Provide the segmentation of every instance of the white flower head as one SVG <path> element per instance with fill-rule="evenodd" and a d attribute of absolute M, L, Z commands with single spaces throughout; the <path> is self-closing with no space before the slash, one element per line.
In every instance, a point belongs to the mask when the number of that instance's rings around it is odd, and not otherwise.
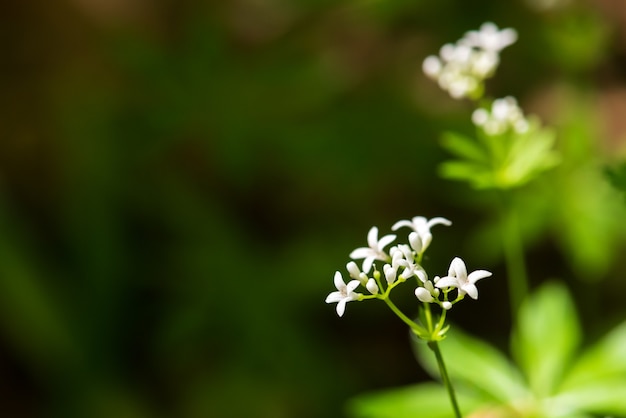
<path fill-rule="evenodd" d="M 479 270 L 472 272 L 468 276 L 466 266 L 462 259 L 456 256 L 452 261 L 449 268 L 448 276 L 443 277 L 436 279 L 435 287 L 440 288 L 457 288 L 460 296 L 467 294 L 474 299 L 478 299 L 478 290 L 475 284 L 477 281 L 483 278 L 489 277 L 493 274 L 485 270 Z"/>
<path fill-rule="evenodd" d="M 402 220 L 395 223 L 392 227 L 394 231 L 402 227 L 410 227 L 416 234 L 410 233 L 409 238 L 412 247 L 420 254 L 426 250 L 432 241 L 432 234 L 430 230 L 434 225 L 441 224 L 448 226 L 451 226 L 451 221 L 441 217 L 436 217 L 429 220 L 426 217 L 418 216 L 413 218 L 410 220 Z"/>
<path fill-rule="evenodd" d="M 458 99 L 466 97 L 480 96 L 482 92 L 484 81 L 495 73 L 500 61 L 499 56 L 500 51 L 517 40 L 517 32 L 510 28 L 499 30 L 495 24 L 489 22 L 482 25 L 479 31 L 469 31 L 455 44 L 450 43 L 443 45 L 439 52 L 439 56 L 429 56 L 422 62 L 422 69 L 427 76 L 437 81 L 440 87 L 448 92 L 453 98 Z"/>
<path fill-rule="evenodd" d="M 337 314 L 341 317 L 345 313 L 346 302 L 357 300 L 363 295 L 353 292 L 360 284 L 359 280 L 352 280 L 346 285 L 340 272 L 336 271 L 334 278 L 334 283 L 337 291 L 330 293 L 325 300 L 326 303 L 337 303 L 336 310 Z"/>
<path fill-rule="evenodd" d="M 488 135 L 498 135 L 506 132 L 512 130 L 520 134 L 527 132 L 529 128 L 529 124 L 524 115 L 521 109 L 518 105 L 516 99 L 511 96 L 508 96 L 503 98 L 497 99 L 492 103 L 490 110 L 482 108 L 476 109 L 472 115 L 472 120 L 475 125 L 482 128 Z"/>
<path fill-rule="evenodd" d="M 495 24 L 491 22 L 486 22 L 481 25 L 479 31 L 468 31 L 460 42 L 469 46 L 497 53 L 516 42 L 517 38 L 517 33 L 514 29 L 510 28 L 499 30 Z"/>
<path fill-rule="evenodd" d="M 374 261 L 378 260 L 387 261 L 389 257 L 383 250 L 383 248 L 395 240 L 396 236 L 391 234 L 383 236 L 379 241 L 378 236 L 378 227 L 372 227 L 368 233 L 367 239 L 369 247 L 363 247 L 353 250 L 350 255 L 350 258 L 355 259 L 364 259 L 362 266 L 362 270 L 366 275 L 370 271 Z"/>

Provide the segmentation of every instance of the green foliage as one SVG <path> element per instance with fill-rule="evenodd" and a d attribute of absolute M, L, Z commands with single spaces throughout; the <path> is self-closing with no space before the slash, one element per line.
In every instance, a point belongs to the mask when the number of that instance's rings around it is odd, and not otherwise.
<path fill-rule="evenodd" d="M 624 198 L 626 199 L 626 161 L 620 164 L 613 167 L 605 167 L 605 174 L 613 186 L 624 194 Z"/>
<path fill-rule="evenodd" d="M 555 133 L 551 130 L 540 127 L 539 121 L 531 120 L 529 130 L 524 133 L 518 133 L 510 130 L 502 134 L 494 135 L 489 135 L 477 128 L 477 140 L 455 133 L 447 133 L 443 136 L 442 146 L 460 159 L 443 163 L 440 169 L 442 176 L 450 179 L 467 181 L 476 189 L 508 189 L 522 186 L 534 178 L 540 173 L 555 166 L 558 161 L 558 156 L 553 150 L 555 139 Z"/>
<path fill-rule="evenodd" d="M 544 285 L 524 302 L 511 339 L 514 363 L 495 348 L 454 328 L 440 345 L 453 383 L 457 388 L 461 406 L 466 410 L 477 415 L 488 412 L 494 417 L 560 418 L 587 417 L 593 414 L 610 414 L 614 416 L 626 416 L 626 401 L 623 395 L 626 391 L 626 322 L 617 327 L 590 348 L 580 351 L 580 327 L 571 297 L 563 284 L 549 283 Z M 408 416 L 409 411 L 416 411 L 417 407 L 408 398 L 412 395 L 417 403 L 431 396 L 449 407 L 445 399 L 430 385 L 420 385 L 386 392 L 369 397 L 365 395 L 352 400 L 352 416 L 373 418 L 386 417 L 383 406 L 391 408 L 401 416 Z M 432 354 L 425 344 L 415 343 L 418 360 L 432 375 L 437 376 L 436 366 Z M 441 406 L 423 401 L 420 417 L 438 417 Z M 393 406 L 395 400 L 399 405 Z"/>

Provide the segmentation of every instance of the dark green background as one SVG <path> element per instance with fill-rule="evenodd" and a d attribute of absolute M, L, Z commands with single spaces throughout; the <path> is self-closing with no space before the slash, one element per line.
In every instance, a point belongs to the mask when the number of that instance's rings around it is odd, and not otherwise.
<path fill-rule="evenodd" d="M 626 69 L 626 8 L 620 1 L 574 1 L 551 11 L 539 11 L 520 1 L 413 0 L 311 1 L 266 0 L 182 1 L 33 0 L 1 3 L 0 13 L 0 408 L 6 417 L 216 417 L 341 417 L 345 399 L 365 390 L 402 385 L 427 378 L 411 354 L 406 328 L 380 303 L 349 303 L 345 317 L 338 320 L 333 306 L 324 304 L 335 270 L 343 270 L 350 250 L 365 244 L 367 229 L 376 224 L 384 234 L 395 221 L 417 215 L 448 217 L 455 225 L 435 228 L 426 268 L 432 276 L 444 274 L 452 257 L 462 255 L 470 269 L 486 268 L 495 276 L 480 283 L 480 300 L 458 304 L 449 316 L 466 330 L 504 346 L 509 327 L 506 281 L 496 227 L 498 213 L 493 194 L 439 178 L 436 167 L 448 157 L 438 145 L 440 132 L 451 129 L 471 134 L 471 103 L 454 101 L 421 73 L 421 60 L 488 20 L 519 30 L 519 42 L 502 53 L 502 66 L 486 88 L 494 98 L 514 94 L 526 111 L 557 127 L 564 161 L 557 170 L 520 191 L 532 283 L 555 277 L 566 281 L 577 299 L 589 336 L 597 335 L 623 317 L 625 216 L 622 196 L 609 186 L 601 170 L 625 157 Z M 415 307 L 411 288 L 396 298 L 408 313 Z"/>

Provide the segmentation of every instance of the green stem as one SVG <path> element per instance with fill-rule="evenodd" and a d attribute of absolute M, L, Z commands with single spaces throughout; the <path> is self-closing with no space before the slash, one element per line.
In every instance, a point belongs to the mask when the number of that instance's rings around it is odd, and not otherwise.
<path fill-rule="evenodd" d="M 521 303 L 525 299 L 528 292 L 528 282 L 524 257 L 524 249 L 521 237 L 519 221 L 517 212 L 514 204 L 509 200 L 505 202 L 504 208 L 502 229 L 503 237 L 503 246 L 505 258 L 508 280 L 510 306 L 511 308 L 512 320 L 515 320 Z"/>
<path fill-rule="evenodd" d="M 435 354 L 439 368 L 440 373 L 444 384 L 448 392 L 451 404 L 455 414 L 455 418 L 462 418 L 462 417 L 456 398 L 455 392 L 448 375 L 442 355 L 438 345 L 437 341 L 429 341 L 428 344 L 429 347 Z"/>

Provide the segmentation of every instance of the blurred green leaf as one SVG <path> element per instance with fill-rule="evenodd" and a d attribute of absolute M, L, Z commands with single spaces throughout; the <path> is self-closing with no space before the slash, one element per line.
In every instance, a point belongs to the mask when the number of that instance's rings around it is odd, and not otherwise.
<path fill-rule="evenodd" d="M 564 390 L 575 388 L 586 385 L 590 382 L 594 382 L 621 377 L 626 383 L 626 322 L 615 328 L 596 344 L 585 351 L 577 360 L 567 375 L 562 386 Z"/>
<path fill-rule="evenodd" d="M 448 418 L 452 415 L 452 411 L 448 394 L 444 386 L 432 382 L 416 385 L 370 393 L 366 393 L 351 399 L 347 406 L 349 415 L 356 418 L 412 418 L 416 417 L 429 418 Z M 462 412 L 466 414 L 482 403 L 477 401 L 473 397 L 459 393 L 458 400 Z"/>
<path fill-rule="evenodd" d="M 613 167 L 605 167 L 605 174 L 608 178 L 611 184 L 617 189 L 626 194 L 626 161 L 620 164 Z"/>
<path fill-rule="evenodd" d="M 545 284 L 523 303 L 520 309 L 516 326 L 512 336 L 512 353 L 518 364 L 525 374 L 530 388 L 535 395 L 546 396 L 553 394 L 567 369 L 570 361 L 579 344 L 580 330 L 575 307 L 566 288 L 562 285 L 553 282 Z"/>
<path fill-rule="evenodd" d="M 453 383 L 460 382 L 464 385 L 479 390 L 490 398 L 506 403 L 512 399 L 518 399 L 526 393 L 522 376 L 512 363 L 500 352 L 489 344 L 462 332 L 457 327 L 453 327 L 444 340 L 439 343 L 448 371 Z M 439 373 L 433 352 L 420 340 L 414 339 L 413 346 L 420 362 L 433 376 L 438 377 Z"/>
<path fill-rule="evenodd" d="M 480 163 L 487 163 L 489 158 L 485 150 L 478 142 L 473 139 L 454 132 L 445 132 L 442 137 L 441 145 L 447 150 L 458 157 L 473 161 Z"/>
<path fill-rule="evenodd" d="M 569 408 L 575 410 L 581 410 L 597 414 L 626 416 L 626 375 L 620 378 L 593 380 L 589 381 L 583 386 L 561 393 L 552 400 L 555 404 L 562 405 L 563 409 Z"/>

